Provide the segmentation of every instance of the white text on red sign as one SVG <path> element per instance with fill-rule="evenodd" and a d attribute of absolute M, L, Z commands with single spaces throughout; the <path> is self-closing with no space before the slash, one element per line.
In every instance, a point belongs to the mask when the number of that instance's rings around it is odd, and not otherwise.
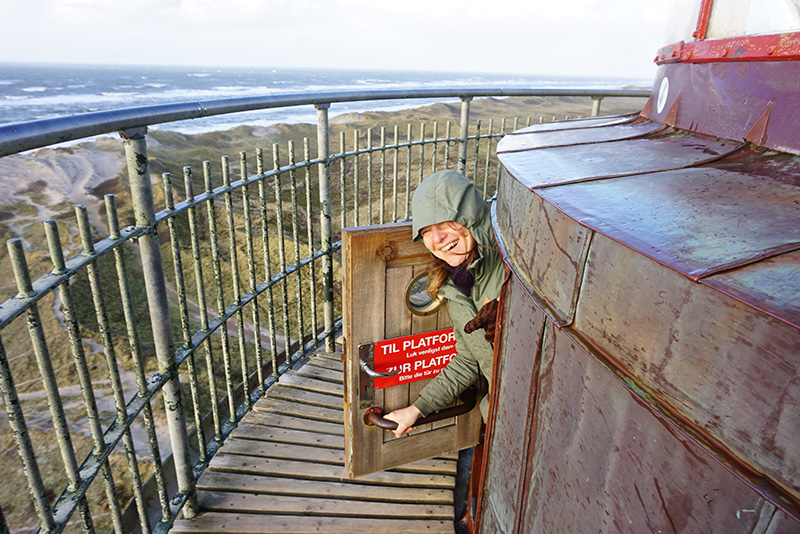
<path fill-rule="evenodd" d="M 400 372 L 394 376 L 375 379 L 375 388 L 378 389 L 429 378 L 437 375 L 456 355 L 454 334 L 452 328 L 377 342 L 374 345 L 374 362 L 375 370 L 379 372 Z"/>

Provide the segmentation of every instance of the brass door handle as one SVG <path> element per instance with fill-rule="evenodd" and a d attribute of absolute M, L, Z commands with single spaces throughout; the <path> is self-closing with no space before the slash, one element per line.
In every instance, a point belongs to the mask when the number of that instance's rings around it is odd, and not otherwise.
<path fill-rule="evenodd" d="M 474 408 L 477 400 L 477 388 L 471 387 L 462 393 L 460 397 L 463 403 L 454 407 L 446 408 L 440 411 L 419 419 L 415 422 L 414 426 L 422 425 L 466 414 Z M 382 408 L 374 406 L 365 411 L 363 419 L 366 426 L 375 426 L 382 429 L 389 430 L 395 430 L 399 424 L 393 421 L 383 418 L 384 412 Z"/>

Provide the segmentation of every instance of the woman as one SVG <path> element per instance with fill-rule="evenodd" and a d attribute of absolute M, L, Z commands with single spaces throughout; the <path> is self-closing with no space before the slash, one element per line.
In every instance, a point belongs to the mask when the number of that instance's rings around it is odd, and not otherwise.
<path fill-rule="evenodd" d="M 413 224 L 412 229 L 415 240 L 422 240 L 434 257 L 428 267 L 428 293 L 433 297 L 440 295 L 448 301 L 450 318 L 455 334 L 457 355 L 420 393 L 418 398 L 411 406 L 391 412 L 384 417 L 399 423 L 394 435 L 400 437 L 403 433 L 411 431 L 418 418 L 440 410 L 457 398 L 459 394 L 484 376 L 491 385 L 493 335 L 497 301 L 505 272 L 491 227 L 489 207 L 473 184 L 457 171 L 447 170 L 435 173 L 424 180 L 415 191 L 412 201 Z M 481 414 L 486 418 L 488 406 L 488 395 L 480 403 Z"/>

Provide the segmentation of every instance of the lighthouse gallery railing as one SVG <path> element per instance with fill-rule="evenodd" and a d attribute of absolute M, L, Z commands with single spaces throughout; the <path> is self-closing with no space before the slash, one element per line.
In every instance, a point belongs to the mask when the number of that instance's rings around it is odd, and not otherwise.
<path fill-rule="evenodd" d="M 496 183 L 496 163 L 492 157 L 493 143 L 505 133 L 506 125 L 468 128 L 471 99 L 492 96 L 592 97 L 596 116 L 603 97 L 648 97 L 648 91 L 625 90 L 439 89 L 306 94 L 148 106 L 0 126 L 0 156 L 111 132 L 120 132 L 126 155 L 130 198 L 105 195 L 106 237 L 98 237 L 86 206 L 76 206 L 76 236 L 63 235 L 64 224 L 51 220 L 44 222 L 50 271 L 33 281 L 21 237 L 7 241 L 18 294 L 0 305 L 0 390 L 39 530 L 45 532 L 112 527 L 117 532 L 167 532 L 179 511 L 190 517 L 195 513 L 195 482 L 234 427 L 281 374 L 319 345 L 332 352 L 340 326 L 335 275 L 339 228 L 408 219 L 410 193 L 423 175 L 443 167 L 458 168 L 490 195 Z M 301 157 L 291 140 L 285 153 L 275 144 L 270 151 L 256 149 L 254 166 L 243 151 L 233 164 L 223 155 L 218 168 L 206 160 L 199 171 L 185 166 L 182 178 L 163 174 L 161 189 L 152 187 L 145 137 L 147 126 L 214 115 L 299 105 L 315 105 L 318 119 L 315 157 L 310 139 L 304 139 Z M 442 138 L 435 122 L 432 132 L 380 128 L 378 144 L 373 130 L 340 134 L 338 154 L 330 150 L 328 111 L 332 103 L 415 98 L 461 99 L 459 134 L 452 135 L 450 121 Z M 57 439 L 30 429 L 27 399 L 38 398 Z M 35 395 L 15 384 L 18 369 L 34 365 L 42 385 Z M 42 309 L 57 314 L 58 334 L 41 317 Z M 65 353 L 68 371 L 54 365 L 54 352 Z M 67 259 L 64 248 L 73 238 L 80 252 Z M 104 411 L 97 400 L 105 396 L 113 401 L 113 408 Z M 0 534 L 13 528 L 0 511 Z M 78 413 L 63 397 L 80 396 Z M 18 466 L 3 466 L 4 484 Z M 87 353 L 87 338 L 100 339 L 93 352 Z M 160 393 L 164 407 L 153 401 Z M 79 385 L 80 395 L 68 390 Z"/>

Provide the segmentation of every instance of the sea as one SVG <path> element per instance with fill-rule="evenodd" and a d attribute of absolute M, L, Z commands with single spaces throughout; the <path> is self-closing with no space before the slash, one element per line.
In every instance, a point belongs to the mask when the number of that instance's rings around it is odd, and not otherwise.
<path fill-rule="evenodd" d="M 333 91 L 461 87 L 529 87 L 545 89 L 585 88 L 594 89 L 615 89 L 632 86 L 649 88 L 653 80 L 617 78 L 577 78 L 508 74 L 462 73 L 386 70 L 341 70 L 319 69 L 133 66 L 0 63 L 0 125 L 90 112 L 139 106 L 229 98 Z M 226 130 L 242 124 L 267 126 L 279 123 L 315 123 L 316 113 L 312 105 L 210 117 L 153 126 L 189 134 Z M 337 103 L 331 106 L 330 115 L 371 110 L 390 111 L 421 106 L 431 101 L 423 100 L 404 100 L 391 102 Z"/>

